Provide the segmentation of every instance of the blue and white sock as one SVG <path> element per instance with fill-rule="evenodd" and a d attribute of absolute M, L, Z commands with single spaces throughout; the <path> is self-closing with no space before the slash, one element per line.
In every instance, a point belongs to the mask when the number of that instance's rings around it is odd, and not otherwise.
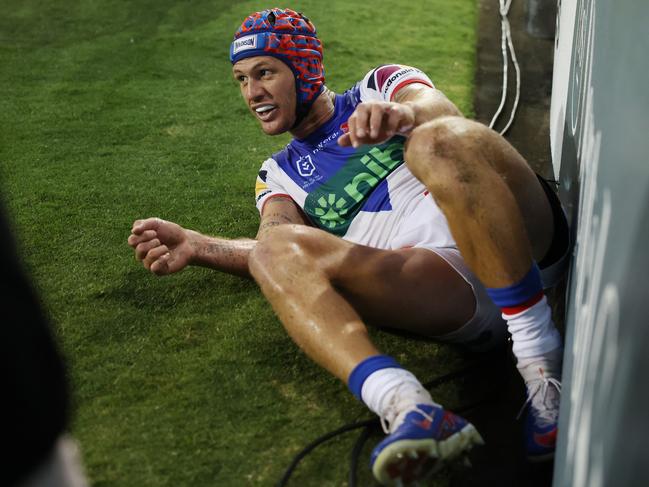
<path fill-rule="evenodd" d="M 349 387 L 352 393 L 366 404 L 370 410 L 378 415 L 389 424 L 389 432 L 394 431 L 399 425 L 406 412 L 421 404 L 436 404 L 429 393 L 412 373 L 403 368 L 394 358 L 384 355 L 378 355 L 367 358 L 357 365 L 350 375 L 349 380 Z"/>
<path fill-rule="evenodd" d="M 528 361 L 544 357 L 562 346 L 561 337 L 552 320 L 551 310 L 544 293 L 539 270 L 535 262 L 528 273 L 518 282 L 508 287 L 487 289 L 487 292 L 496 305 L 501 308 L 503 319 L 507 321 L 508 329 L 513 339 L 513 352 L 519 362 L 519 366 Z"/>

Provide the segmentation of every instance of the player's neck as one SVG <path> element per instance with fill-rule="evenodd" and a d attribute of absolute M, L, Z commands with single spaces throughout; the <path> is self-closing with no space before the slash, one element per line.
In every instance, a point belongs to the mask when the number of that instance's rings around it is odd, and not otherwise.
<path fill-rule="evenodd" d="M 335 93 L 325 87 L 323 92 L 318 97 L 313 104 L 307 115 L 299 125 L 289 132 L 297 139 L 304 139 L 320 127 L 330 119 L 334 113 L 335 109 Z"/>

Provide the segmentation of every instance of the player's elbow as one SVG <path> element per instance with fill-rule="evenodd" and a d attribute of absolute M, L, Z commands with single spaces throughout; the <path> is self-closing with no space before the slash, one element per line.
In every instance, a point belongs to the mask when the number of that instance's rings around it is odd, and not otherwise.
<path fill-rule="evenodd" d="M 431 121 L 432 120 L 443 117 L 463 117 L 462 112 L 458 109 L 456 105 L 443 95 L 439 96 L 441 97 L 437 97 L 433 106 L 432 115 Z"/>

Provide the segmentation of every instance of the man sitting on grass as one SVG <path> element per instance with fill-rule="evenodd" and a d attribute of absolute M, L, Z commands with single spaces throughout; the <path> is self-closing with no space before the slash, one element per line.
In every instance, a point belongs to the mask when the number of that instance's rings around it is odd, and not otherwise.
<path fill-rule="evenodd" d="M 371 462 L 375 477 L 384 484 L 407 484 L 427 477 L 442 464 L 464 454 L 482 440 L 472 424 L 437 405 L 415 376 L 390 357 L 381 354 L 368 337 L 366 325 L 394 328 L 482 350 L 502 344 L 508 330 L 528 394 L 527 453 L 532 460 L 553 456 L 558 416 L 562 343 L 543 292 L 542 271 L 556 262 L 558 224 L 565 224 L 555 195 L 541 182 L 519 154 L 505 139 L 485 126 L 465 118 L 424 73 L 415 68 L 393 64 L 377 67 L 344 94 L 335 94 L 325 87 L 321 44 L 311 21 L 290 9 L 271 9 L 249 15 L 236 33 L 230 51 L 234 75 L 246 104 L 268 136 L 289 132 L 295 137 L 288 145 L 263 163 L 256 182 L 256 202 L 262 218 L 256 240 L 230 240 L 207 236 L 157 218 L 135 221 L 128 241 L 146 268 L 158 275 L 171 274 L 193 264 L 254 278 L 293 340 L 312 359 L 347 384 L 353 393 L 381 418 L 387 436 L 373 451 Z"/>

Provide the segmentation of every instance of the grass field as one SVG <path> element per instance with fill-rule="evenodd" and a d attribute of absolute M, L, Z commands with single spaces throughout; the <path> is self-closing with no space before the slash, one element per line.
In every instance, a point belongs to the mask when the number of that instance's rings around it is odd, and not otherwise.
<path fill-rule="evenodd" d="M 156 215 L 204 232 L 227 237 L 254 236 L 258 220 L 252 193 L 256 172 L 263 159 L 288 141 L 284 136 L 271 139 L 263 135 L 239 98 L 227 56 L 232 34 L 247 13 L 272 5 L 256 1 L 234 2 L 217 1 L 5 0 L 0 6 L 0 163 L 2 195 L 13 217 L 24 260 L 48 308 L 69 367 L 75 403 L 72 432 L 80 442 L 89 478 L 95 486 L 208 486 L 273 485 L 298 450 L 314 438 L 346 422 L 369 417 L 364 407 L 353 399 L 344 386 L 316 367 L 294 346 L 252 282 L 202 269 L 190 269 L 171 277 L 157 279 L 136 263 L 126 241 L 133 219 Z M 325 64 L 329 88 L 342 92 L 378 63 L 397 62 L 421 67 L 467 115 L 471 115 L 475 52 L 476 0 L 379 0 L 366 2 L 304 0 L 289 5 L 312 18 L 325 45 Z M 425 379 L 455 368 L 463 358 L 450 348 L 374 332 L 379 345 Z M 353 434 L 312 454 L 298 469 L 291 486 L 345 485 L 348 454 L 355 438 Z M 452 406 L 458 393 L 452 385 L 435 392 L 437 400 Z M 364 462 L 361 485 L 373 485 Z M 443 474 L 434 485 L 448 485 Z"/>

